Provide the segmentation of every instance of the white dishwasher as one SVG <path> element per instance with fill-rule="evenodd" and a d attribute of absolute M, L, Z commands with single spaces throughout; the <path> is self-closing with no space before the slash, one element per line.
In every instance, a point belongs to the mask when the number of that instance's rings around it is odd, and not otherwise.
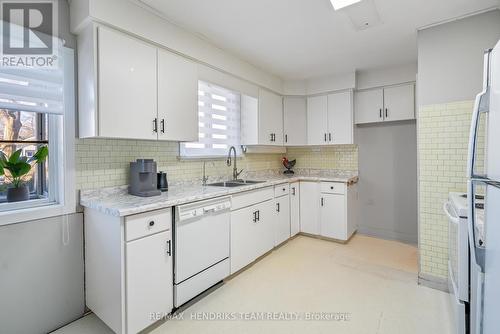
<path fill-rule="evenodd" d="M 174 307 L 179 307 L 199 294 L 226 278 L 230 273 L 230 216 L 231 200 L 229 196 L 177 206 L 175 212 L 174 237 Z"/>

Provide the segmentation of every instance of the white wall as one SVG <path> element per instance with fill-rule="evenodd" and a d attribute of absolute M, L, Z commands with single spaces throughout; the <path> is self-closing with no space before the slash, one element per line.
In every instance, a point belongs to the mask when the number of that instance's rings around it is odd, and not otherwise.
<path fill-rule="evenodd" d="M 500 10 L 493 11 L 445 24 L 418 31 L 418 102 L 420 106 L 457 101 L 472 100 L 482 87 L 483 53 L 485 49 L 493 47 L 500 38 Z"/>
<path fill-rule="evenodd" d="M 197 36 L 169 22 L 163 18 L 133 1 L 115 0 L 72 0 L 70 5 L 71 11 L 71 28 L 73 33 L 77 33 L 88 21 L 89 16 L 94 21 L 107 24 L 130 33 L 206 64 L 233 75 L 269 89 L 278 93 L 282 93 L 282 80 L 278 77 L 268 73 L 240 59 Z"/>
<path fill-rule="evenodd" d="M 0 226 L 0 333 L 20 333 L 41 334 L 50 332 L 82 316 L 85 308 L 84 299 L 83 233 L 83 214 L 75 214 L 65 217 L 56 217 L 16 224 Z"/>
<path fill-rule="evenodd" d="M 354 89 L 356 86 L 356 76 L 354 71 L 346 73 L 329 76 L 312 78 L 305 80 L 289 80 L 283 82 L 283 91 L 285 95 L 312 95 L 348 89 Z"/>
<path fill-rule="evenodd" d="M 364 89 L 408 82 L 416 81 L 417 69 L 417 63 L 408 64 L 385 68 L 371 70 L 359 71 L 356 72 L 356 89 Z"/>

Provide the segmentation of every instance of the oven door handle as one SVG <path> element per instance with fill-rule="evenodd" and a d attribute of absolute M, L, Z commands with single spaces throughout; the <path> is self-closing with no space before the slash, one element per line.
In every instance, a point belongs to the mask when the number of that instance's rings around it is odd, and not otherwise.
<path fill-rule="evenodd" d="M 455 216 L 451 214 L 448 208 L 449 208 L 450 202 L 448 201 L 443 204 L 443 211 L 444 211 L 446 215 L 449 220 L 450 221 L 455 224 L 458 225 L 460 221 L 459 217 Z"/>

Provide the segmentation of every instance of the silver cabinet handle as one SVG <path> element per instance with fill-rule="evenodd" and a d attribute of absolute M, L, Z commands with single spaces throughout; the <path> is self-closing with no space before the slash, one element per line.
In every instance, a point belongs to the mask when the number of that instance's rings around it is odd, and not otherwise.
<path fill-rule="evenodd" d="M 379 111 L 379 118 L 382 118 L 382 108 L 380 108 Z"/>
<path fill-rule="evenodd" d="M 171 240 L 168 240 L 167 243 L 167 255 L 170 256 L 172 255 L 171 242 Z"/>
<path fill-rule="evenodd" d="M 158 120 L 156 117 L 153 121 L 153 132 L 157 133 L 158 131 Z"/>
<path fill-rule="evenodd" d="M 385 118 L 388 118 L 388 108 L 385 108 Z"/>
<path fill-rule="evenodd" d="M 161 133 L 165 133 L 165 119 L 162 119 L 161 122 Z"/>

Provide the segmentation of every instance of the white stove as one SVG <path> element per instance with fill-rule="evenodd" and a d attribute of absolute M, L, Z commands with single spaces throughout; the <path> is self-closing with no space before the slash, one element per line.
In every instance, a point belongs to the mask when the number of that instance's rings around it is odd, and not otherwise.
<path fill-rule="evenodd" d="M 448 268 L 449 266 L 448 283 L 452 306 L 454 311 L 456 327 L 455 333 L 466 334 L 466 319 L 468 315 L 466 313 L 466 305 L 469 301 L 469 250 L 468 227 L 468 206 L 467 195 L 463 193 L 451 192 L 447 201 L 444 205 L 443 209 L 448 218 L 449 233 L 448 236 L 449 255 Z M 476 207 L 476 220 L 480 221 L 480 216 L 484 214 L 484 196 L 480 195 L 476 195 L 475 203 Z M 478 229 L 478 236 L 482 234 Z"/>

